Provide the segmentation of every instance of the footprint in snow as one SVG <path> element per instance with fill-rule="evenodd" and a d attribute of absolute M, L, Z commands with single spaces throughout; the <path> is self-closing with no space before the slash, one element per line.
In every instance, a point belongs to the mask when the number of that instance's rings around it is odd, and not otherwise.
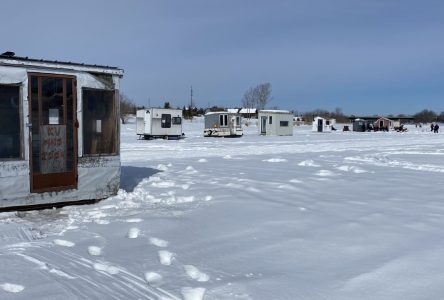
<path fill-rule="evenodd" d="M 143 219 L 139 218 L 129 218 L 131 219 L 127 219 L 126 222 L 129 223 L 138 223 L 143 221 Z"/>
<path fill-rule="evenodd" d="M 184 267 L 185 271 L 190 278 L 197 281 L 202 282 L 206 282 L 211 278 L 205 273 L 200 271 L 199 269 L 192 265 L 184 265 Z"/>
<path fill-rule="evenodd" d="M 304 161 L 303 161 L 298 164 L 299 166 L 312 167 L 320 167 L 320 165 L 315 163 L 313 160 L 306 160 Z"/>
<path fill-rule="evenodd" d="M 131 239 L 133 239 L 138 238 L 138 237 L 140 234 L 140 229 L 139 229 L 135 227 L 131 228 L 130 228 L 127 234 L 127 237 Z"/>
<path fill-rule="evenodd" d="M 169 244 L 169 242 L 155 237 L 153 237 L 149 238 L 150 245 L 151 244 L 158 247 L 167 247 Z"/>
<path fill-rule="evenodd" d="M 102 249 L 100 247 L 94 246 L 89 246 L 88 249 L 88 253 L 92 256 L 100 256 L 102 252 Z"/>
<path fill-rule="evenodd" d="M 112 275 L 118 274 L 119 273 L 119 269 L 116 267 L 105 264 L 99 263 L 94 263 L 93 267 L 96 271 L 100 272 L 104 272 L 108 273 Z"/>
<path fill-rule="evenodd" d="M 287 160 L 286 159 L 276 158 L 273 158 L 264 160 L 262 161 L 266 162 L 276 163 L 279 162 L 287 162 Z"/>
<path fill-rule="evenodd" d="M 71 247 L 75 246 L 75 243 L 74 243 L 70 241 L 58 239 L 56 239 L 52 242 L 56 245 L 66 247 Z"/>
<path fill-rule="evenodd" d="M 161 282 L 163 277 L 159 274 L 155 272 L 146 272 L 145 275 L 145 280 L 146 280 L 148 284 L 153 285 L 157 285 Z"/>
<path fill-rule="evenodd" d="M 204 296 L 206 289 L 204 288 L 197 288 L 185 287 L 181 289 L 182 297 L 183 295 L 183 300 L 202 300 Z"/>
<path fill-rule="evenodd" d="M 335 175 L 334 173 L 328 170 L 321 170 L 317 172 L 316 175 L 323 177 L 331 176 Z"/>
<path fill-rule="evenodd" d="M 23 291 L 25 287 L 21 285 L 9 283 L 2 283 L 1 285 L 0 283 L 0 288 L 7 292 L 14 293 L 18 293 Z"/>
<path fill-rule="evenodd" d="M 159 252 L 158 250 L 159 260 L 162 265 L 169 266 L 171 265 L 172 261 L 174 258 L 174 254 L 168 251 L 164 250 L 160 250 Z"/>

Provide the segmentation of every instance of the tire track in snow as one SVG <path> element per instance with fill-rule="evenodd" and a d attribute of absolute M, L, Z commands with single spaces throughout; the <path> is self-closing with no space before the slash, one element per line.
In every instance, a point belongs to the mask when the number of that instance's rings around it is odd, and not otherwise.
<path fill-rule="evenodd" d="M 57 251 L 34 244 L 30 245 L 28 244 L 24 251 L 14 248 L 7 254 L 20 256 L 29 262 L 40 268 L 39 273 L 49 281 L 54 281 L 54 274 L 65 280 L 58 280 L 61 288 L 67 290 L 74 297 L 83 299 L 106 296 L 115 299 L 134 299 L 132 298 L 156 300 L 165 297 L 175 300 L 180 300 L 177 296 L 159 287 L 150 286 L 146 283 L 145 279 L 128 271 L 122 266 L 101 260 L 94 261 L 69 251 L 70 249 L 61 249 Z M 91 272 L 97 263 L 114 267 L 118 274 L 111 274 L 105 271 L 100 270 L 95 272 Z M 32 247 L 32 255 L 22 253 Z M 63 263 L 63 265 L 57 265 L 53 263 L 58 261 Z"/>

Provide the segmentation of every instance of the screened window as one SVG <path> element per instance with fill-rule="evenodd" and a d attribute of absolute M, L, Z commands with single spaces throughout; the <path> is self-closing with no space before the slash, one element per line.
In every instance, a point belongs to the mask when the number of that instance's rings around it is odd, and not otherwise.
<path fill-rule="evenodd" d="M 91 89 L 84 89 L 83 90 L 83 153 L 89 155 L 112 154 L 117 154 L 117 137 L 118 131 L 116 115 L 115 103 L 114 99 L 115 91 Z"/>
<path fill-rule="evenodd" d="M 272 116 L 269 116 L 269 124 L 272 124 Z"/>
<path fill-rule="evenodd" d="M 227 126 L 228 122 L 228 115 L 224 114 L 225 115 L 220 115 L 220 126 Z"/>
<path fill-rule="evenodd" d="M 173 117 L 172 120 L 172 124 L 175 125 L 181 125 L 182 121 L 182 118 L 180 117 Z"/>
<path fill-rule="evenodd" d="M 236 118 L 236 125 L 239 126 L 241 125 L 240 118 L 238 115 Z"/>
<path fill-rule="evenodd" d="M 12 159 L 21 157 L 20 126 L 20 109 L 19 100 L 20 90 L 19 86 L 14 86 L 0 85 L 0 159 Z"/>
<path fill-rule="evenodd" d="M 161 117 L 161 128 L 171 128 L 171 115 L 169 114 L 162 114 Z"/>
<path fill-rule="evenodd" d="M 287 121 L 280 121 L 280 127 L 288 127 L 289 126 L 289 122 Z"/>

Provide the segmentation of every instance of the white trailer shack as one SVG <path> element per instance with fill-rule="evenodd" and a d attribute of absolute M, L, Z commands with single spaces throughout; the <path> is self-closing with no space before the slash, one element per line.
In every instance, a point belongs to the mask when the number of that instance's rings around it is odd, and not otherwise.
<path fill-rule="evenodd" d="M 148 109 L 138 110 L 136 117 L 136 132 L 138 136 L 145 139 L 158 138 L 166 138 L 164 139 L 174 138 L 178 139 L 182 137 L 183 133 L 182 128 L 182 109 L 172 109 L 150 108 Z"/>
<path fill-rule="evenodd" d="M 293 115 L 291 112 L 284 110 L 260 110 L 258 114 L 258 118 L 259 122 L 258 130 L 260 135 L 290 136 L 294 135 L 293 134 Z"/>
<path fill-rule="evenodd" d="M 99 200 L 116 194 L 120 185 L 119 126 L 119 83 L 124 71 L 114 67 L 45 60 L 39 60 L 16 56 L 11 52 L 6 52 L 0 55 L 0 209 L 13 209 L 18 207 L 55 206 L 83 201 Z"/>
<path fill-rule="evenodd" d="M 204 118 L 205 120 L 204 137 L 242 137 L 243 133 L 241 120 L 242 122 L 241 116 L 237 113 L 231 113 L 222 111 L 220 112 L 209 112 L 205 114 Z"/>

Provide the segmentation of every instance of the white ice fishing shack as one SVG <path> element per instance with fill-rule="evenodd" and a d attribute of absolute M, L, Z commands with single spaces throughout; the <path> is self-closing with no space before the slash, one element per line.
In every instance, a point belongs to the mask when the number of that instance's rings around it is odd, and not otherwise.
<path fill-rule="evenodd" d="M 119 83 L 124 71 L 114 67 L 34 59 L 16 56 L 11 52 L 6 52 L 0 55 L 0 209 L 21 207 L 52 206 L 102 199 L 117 194 L 120 182 L 119 129 Z"/>
<path fill-rule="evenodd" d="M 136 132 L 139 137 L 147 139 L 154 138 L 181 138 L 183 133 L 182 128 L 182 109 L 170 109 L 152 108 L 147 109 L 137 110 L 136 121 Z"/>
<path fill-rule="evenodd" d="M 336 123 L 336 119 L 327 119 L 317 116 L 319 117 L 315 117 L 312 124 L 312 131 L 315 132 L 331 132 L 335 130 L 334 126 Z"/>
<path fill-rule="evenodd" d="M 294 135 L 293 134 L 293 115 L 291 112 L 284 110 L 260 110 L 258 114 L 258 118 L 259 122 L 258 130 L 260 135 L 290 136 Z"/>
<path fill-rule="evenodd" d="M 207 112 L 204 117 L 205 123 L 204 133 L 204 137 L 240 137 L 243 135 L 242 124 L 242 120 L 241 116 L 237 113 L 232 113 L 224 111 L 217 112 Z"/>

